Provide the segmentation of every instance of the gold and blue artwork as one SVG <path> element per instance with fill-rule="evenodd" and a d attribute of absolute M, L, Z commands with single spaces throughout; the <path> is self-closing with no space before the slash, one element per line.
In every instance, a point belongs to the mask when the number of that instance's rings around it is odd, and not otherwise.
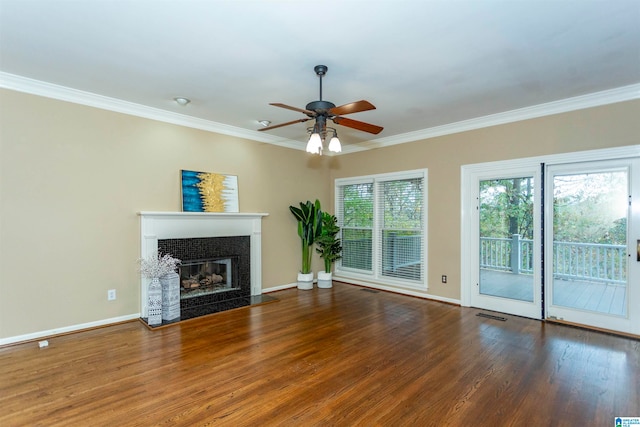
<path fill-rule="evenodd" d="M 237 176 L 186 170 L 181 170 L 182 194 L 182 204 L 184 212 L 239 212 Z"/>

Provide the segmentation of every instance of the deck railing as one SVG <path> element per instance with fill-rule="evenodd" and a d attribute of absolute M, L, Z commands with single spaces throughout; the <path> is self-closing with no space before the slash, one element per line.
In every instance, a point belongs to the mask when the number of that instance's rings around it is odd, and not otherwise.
<path fill-rule="evenodd" d="M 490 269 L 507 271 L 511 271 L 516 274 L 523 273 L 533 273 L 533 240 L 529 239 L 522 239 L 520 235 L 514 234 L 511 239 L 503 238 L 484 237 L 480 238 L 480 267 Z"/>
<path fill-rule="evenodd" d="M 554 265 L 555 276 L 564 279 L 584 280 L 617 284 L 626 284 L 627 280 L 626 272 L 627 262 L 626 246 L 621 245 L 578 243 L 554 242 Z"/>
<path fill-rule="evenodd" d="M 403 268 L 422 264 L 422 236 L 418 234 L 414 235 L 407 235 L 386 231 L 383 233 L 382 246 L 382 268 L 384 272 L 391 273 L 396 272 Z M 343 248 L 342 253 L 341 265 L 347 267 L 368 270 L 372 269 L 372 242 L 371 238 L 348 238 L 343 232 L 342 243 Z"/>
<path fill-rule="evenodd" d="M 627 281 L 626 265 L 627 253 L 626 246 L 620 245 L 560 242 L 554 242 L 554 254 L 553 265 L 555 278 L 625 285 Z M 524 239 L 516 234 L 509 238 L 480 237 L 480 268 L 505 271 L 509 271 L 515 274 L 533 274 L 534 241 L 530 239 Z M 383 267 L 385 271 L 395 271 L 399 268 L 420 263 L 421 236 L 399 236 L 391 234 L 385 236 Z M 371 239 L 343 239 L 343 266 L 364 269 L 371 269 Z"/>
<path fill-rule="evenodd" d="M 383 232 L 383 238 L 382 251 L 383 271 L 394 272 L 405 267 L 421 264 L 422 244 L 422 235 L 399 235 L 394 232 Z"/>
<path fill-rule="evenodd" d="M 559 242 L 554 242 L 554 257 L 553 262 L 554 276 L 561 279 L 578 280 L 616 284 L 626 284 L 626 246 L 622 245 Z M 527 239 L 522 239 L 520 235 L 513 235 L 511 239 L 486 237 L 480 238 L 480 267 L 486 269 L 510 271 L 516 274 L 533 274 L 533 240 Z"/>

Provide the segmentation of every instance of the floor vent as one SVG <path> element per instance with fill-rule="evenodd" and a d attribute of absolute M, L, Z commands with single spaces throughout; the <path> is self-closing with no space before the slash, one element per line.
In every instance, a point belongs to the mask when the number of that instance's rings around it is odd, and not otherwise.
<path fill-rule="evenodd" d="M 379 293 L 379 291 L 374 289 L 366 288 L 362 288 L 361 290 L 366 292 L 373 293 Z"/>
<path fill-rule="evenodd" d="M 482 317 L 497 320 L 502 321 L 506 321 L 507 319 L 508 318 L 492 315 L 484 313 L 479 313 L 475 316 Z"/>

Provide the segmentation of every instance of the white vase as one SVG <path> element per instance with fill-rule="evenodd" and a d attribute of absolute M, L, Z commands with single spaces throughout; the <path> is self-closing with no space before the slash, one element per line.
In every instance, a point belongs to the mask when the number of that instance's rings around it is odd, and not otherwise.
<path fill-rule="evenodd" d="M 309 290 L 313 289 L 313 278 L 314 274 L 312 273 L 305 274 L 301 273 L 298 273 L 297 280 L 297 285 L 298 289 L 305 290 Z"/>
<path fill-rule="evenodd" d="M 162 288 L 162 320 L 169 321 L 174 320 L 180 317 L 180 278 L 177 272 L 171 272 L 159 278 Z"/>
<path fill-rule="evenodd" d="M 160 325 L 162 322 L 162 287 L 160 282 L 158 278 L 153 278 L 150 282 L 148 288 L 148 301 L 147 305 L 148 311 L 148 315 L 147 322 L 149 326 Z"/>
<path fill-rule="evenodd" d="M 332 272 L 319 271 L 318 274 L 317 287 L 325 289 L 332 288 Z"/>

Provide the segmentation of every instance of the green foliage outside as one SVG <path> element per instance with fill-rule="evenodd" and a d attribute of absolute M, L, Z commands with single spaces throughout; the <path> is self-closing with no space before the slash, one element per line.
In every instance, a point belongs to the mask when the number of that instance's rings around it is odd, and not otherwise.
<path fill-rule="evenodd" d="M 514 234 L 519 234 L 524 239 L 533 239 L 533 213 L 534 191 L 533 178 L 515 178 L 511 179 L 480 181 L 480 237 L 509 238 Z"/>
<path fill-rule="evenodd" d="M 369 228 L 373 227 L 373 183 L 366 183 L 362 184 L 354 184 L 341 187 L 343 192 L 343 223 L 342 227 L 351 228 Z"/>
<path fill-rule="evenodd" d="M 418 230 L 422 228 L 423 188 L 423 183 L 421 179 L 407 179 L 382 182 L 379 197 L 382 197 L 384 229 L 405 230 Z M 346 185 L 342 187 L 343 213 L 343 227 L 350 228 L 372 228 L 374 213 L 374 187 L 373 183 Z"/>
<path fill-rule="evenodd" d="M 384 223 L 383 228 L 388 230 L 392 229 L 401 232 L 401 230 L 419 230 L 422 228 L 423 188 L 423 183 L 421 179 L 408 179 L 400 180 L 388 181 L 381 183 L 383 201 Z"/>
<path fill-rule="evenodd" d="M 561 176 L 556 176 L 554 182 L 554 240 L 560 242 L 611 244 L 625 244 L 627 240 L 626 209 L 627 205 L 627 194 L 626 173 L 621 171 Z M 520 234 L 523 239 L 533 239 L 533 218 L 534 188 L 533 179 L 527 177 L 498 180 L 489 180 L 480 182 L 480 237 L 510 238 L 514 234 Z"/>
<path fill-rule="evenodd" d="M 342 255 L 342 266 L 344 267 L 364 270 L 369 271 L 372 267 L 372 239 L 373 217 L 374 210 L 373 203 L 374 198 L 373 189 L 373 183 L 363 183 L 347 185 L 341 187 L 342 195 L 342 217 L 343 223 L 341 227 L 342 242 L 343 246 Z"/>
<path fill-rule="evenodd" d="M 627 243 L 627 210 L 628 202 L 626 172 L 621 171 L 577 175 L 557 176 L 554 181 L 554 235 L 556 241 L 621 245 Z"/>

